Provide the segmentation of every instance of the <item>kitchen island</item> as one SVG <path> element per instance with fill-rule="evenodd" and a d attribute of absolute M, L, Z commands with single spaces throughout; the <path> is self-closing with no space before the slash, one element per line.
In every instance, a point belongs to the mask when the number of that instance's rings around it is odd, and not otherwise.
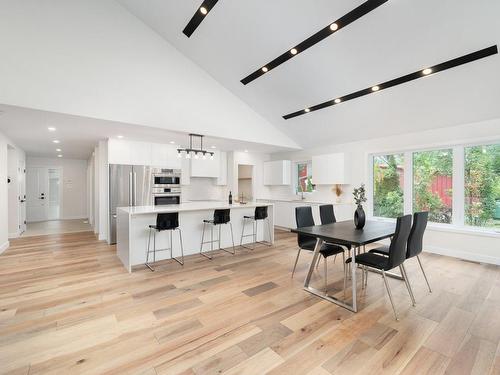
<path fill-rule="evenodd" d="M 272 230 L 274 227 L 274 207 L 273 203 L 250 202 L 243 204 L 235 203 L 230 206 L 227 202 L 217 201 L 198 201 L 196 202 L 187 202 L 176 205 L 121 207 L 117 209 L 117 254 L 127 271 L 131 272 L 134 266 L 145 265 L 149 230 L 149 225 L 156 223 L 156 216 L 160 213 L 179 212 L 179 227 L 181 229 L 185 255 L 199 254 L 204 220 L 213 218 L 214 209 L 231 209 L 231 220 L 235 246 L 239 246 L 243 225 L 243 216 L 254 216 L 255 206 L 268 206 L 268 218 Z M 267 227 L 263 227 L 263 221 L 258 221 L 258 241 L 268 241 L 274 244 L 274 230 L 271 231 L 271 238 L 269 238 Z M 230 248 L 232 244 L 229 224 L 221 227 L 221 248 Z M 169 247 L 170 237 L 167 232 L 159 232 L 156 237 L 156 249 L 163 249 Z M 180 246 L 178 233 L 174 233 L 173 237 L 174 257 L 180 257 Z M 161 251 L 156 253 L 156 261 L 170 258 L 170 251 Z M 210 226 L 206 225 L 205 242 L 210 238 Z M 244 234 L 250 234 L 252 230 L 252 225 L 247 223 Z M 252 243 L 252 237 L 244 237 L 243 244 Z M 210 243 L 203 246 L 205 251 L 210 250 Z M 214 229 L 214 239 L 217 238 L 217 233 Z M 217 243 L 214 243 L 214 248 L 217 248 Z"/>

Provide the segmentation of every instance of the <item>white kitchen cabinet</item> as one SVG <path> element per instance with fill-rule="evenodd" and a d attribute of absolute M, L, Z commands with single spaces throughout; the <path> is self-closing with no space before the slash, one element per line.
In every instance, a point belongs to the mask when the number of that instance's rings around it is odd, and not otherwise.
<path fill-rule="evenodd" d="M 333 153 L 335 154 L 320 155 L 312 157 L 312 176 L 313 184 L 318 185 L 349 184 L 350 182 L 350 169 L 347 162 L 347 156 L 343 153 Z"/>
<path fill-rule="evenodd" d="M 227 173 L 228 169 L 227 154 L 226 152 L 220 152 L 219 155 L 219 173 L 218 175 L 216 184 L 219 185 L 223 186 L 227 185 Z"/>
<path fill-rule="evenodd" d="M 174 169 L 181 169 L 181 158 L 178 157 L 176 147 L 168 144 L 160 144 L 152 143 L 151 146 L 151 165 L 158 167 Z"/>
<path fill-rule="evenodd" d="M 291 160 L 277 160 L 275 161 L 268 161 L 264 162 L 264 172 L 263 181 L 264 185 L 291 185 Z"/>
<path fill-rule="evenodd" d="M 108 141 L 108 160 L 109 164 L 118 164 L 141 165 L 151 165 L 151 144 L 146 142 L 140 142 L 121 140 L 116 140 L 112 139 Z"/>
<path fill-rule="evenodd" d="M 189 159 L 185 159 L 183 156 L 180 160 L 181 160 L 181 185 L 190 185 L 190 176 L 191 164 Z"/>
<path fill-rule="evenodd" d="M 326 203 L 291 201 L 279 201 L 269 200 L 269 202 L 274 203 L 275 211 L 275 225 L 284 228 L 291 229 L 296 228 L 295 209 L 301 206 L 311 206 L 314 221 L 317 225 L 321 224 L 320 212 L 319 211 L 319 206 Z M 353 220 L 353 206 L 349 202 L 344 204 L 334 204 L 334 210 L 337 221 Z"/>
<path fill-rule="evenodd" d="M 208 155 L 206 159 L 204 159 L 200 156 L 198 159 L 194 159 L 194 156 L 191 157 L 191 170 L 190 177 L 202 177 L 217 178 L 219 177 L 220 163 L 220 153 L 215 151 L 213 161 Z"/>

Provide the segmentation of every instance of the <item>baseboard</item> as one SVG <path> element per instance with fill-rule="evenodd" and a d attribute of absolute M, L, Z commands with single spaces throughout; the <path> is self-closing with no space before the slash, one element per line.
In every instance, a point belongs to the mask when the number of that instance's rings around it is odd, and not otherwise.
<path fill-rule="evenodd" d="M 6 241 L 5 243 L 0 246 L 0 254 L 2 254 L 10 245 L 9 241 Z"/>
<path fill-rule="evenodd" d="M 500 265 L 500 257 L 496 257 L 469 252 L 460 251 L 434 246 L 425 246 L 424 252 L 426 252 L 438 254 L 466 260 L 478 262 L 491 264 Z"/>
<path fill-rule="evenodd" d="M 12 233 L 9 233 L 8 236 L 9 239 L 14 238 L 18 238 L 20 236 L 20 232 L 16 232 Z"/>

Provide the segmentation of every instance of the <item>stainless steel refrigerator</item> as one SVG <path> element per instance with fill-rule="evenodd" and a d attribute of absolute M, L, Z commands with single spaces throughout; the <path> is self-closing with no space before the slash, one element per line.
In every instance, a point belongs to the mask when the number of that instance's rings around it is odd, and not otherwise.
<path fill-rule="evenodd" d="M 125 165 L 111 164 L 109 167 L 109 229 L 110 227 L 109 244 L 116 244 L 116 211 L 117 207 L 135 206 L 144 206 L 152 204 L 152 167 L 148 166 Z"/>

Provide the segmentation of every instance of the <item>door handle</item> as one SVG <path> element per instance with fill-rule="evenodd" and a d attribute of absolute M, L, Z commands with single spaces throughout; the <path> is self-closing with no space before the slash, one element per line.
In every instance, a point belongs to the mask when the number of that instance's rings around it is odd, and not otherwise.
<path fill-rule="evenodd" d="M 133 183 L 132 172 L 129 172 L 129 206 L 133 206 Z"/>
<path fill-rule="evenodd" d="M 117 218 L 117 215 L 115 214 L 112 215 L 113 218 Z"/>
<path fill-rule="evenodd" d="M 42 196 L 43 197 L 41 197 L 38 199 L 42 199 L 42 200 L 46 198 Z"/>
<path fill-rule="evenodd" d="M 19 201 L 22 203 L 24 203 L 26 201 L 22 199 L 22 200 Z"/>
<path fill-rule="evenodd" d="M 136 189 L 137 183 L 137 175 L 135 171 L 133 174 L 133 206 L 136 206 L 137 202 L 137 193 Z"/>

